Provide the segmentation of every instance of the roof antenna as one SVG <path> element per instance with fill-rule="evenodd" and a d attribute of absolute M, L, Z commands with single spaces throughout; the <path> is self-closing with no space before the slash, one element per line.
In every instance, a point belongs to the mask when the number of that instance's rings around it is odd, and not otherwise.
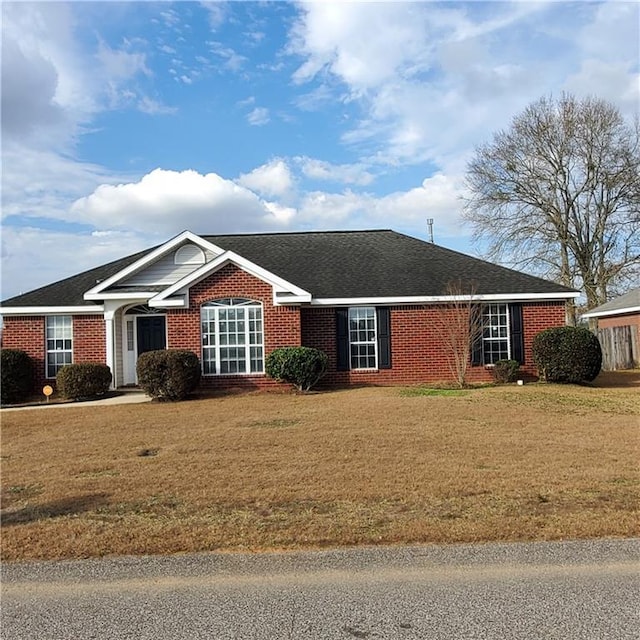
<path fill-rule="evenodd" d="M 429 236 L 429 242 L 434 244 L 433 227 L 434 219 L 432 218 L 428 218 L 427 221 Z"/>

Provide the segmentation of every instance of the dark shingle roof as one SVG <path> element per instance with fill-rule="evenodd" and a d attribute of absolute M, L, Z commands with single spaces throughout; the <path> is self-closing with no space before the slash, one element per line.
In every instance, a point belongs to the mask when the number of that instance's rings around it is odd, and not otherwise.
<path fill-rule="evenodd" d="M 476 294 L 568 293 L 572 290 L 554 283 L 499 266 L 408 236 L 388 230 L 375 231 L 325 232 L 250 235 L 202 236 L 207 240 L 227 250 L 231 250 L 304 289 L 318 298 L 417 296 L 438 296 L 446 294 L 448 283 L 453 281 L 474 282 Z"/>
<path fill-rule="evenodd" d="M 571 293 L 572 290 L 552 282 L 499 266 L 389 230 L 378 231 L 314 232 L 270 234 L 201 236 L 224 250 L 230 250 L 311 293 L 314 298 L 349 298 L 427 296 L 446 295 L 448 283 L 455 281 L 474 282 L 475 294 L 532 294 Z M 150 249 L 2 302 L 2 306 L 64 306 L 87 304 L 81 296 L 99 281 L 106 279 L 152 250 Z"/>

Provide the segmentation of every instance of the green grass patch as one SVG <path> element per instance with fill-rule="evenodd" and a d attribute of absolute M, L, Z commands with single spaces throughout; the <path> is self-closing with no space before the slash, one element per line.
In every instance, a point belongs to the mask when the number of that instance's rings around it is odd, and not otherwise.
<path fill-rule="evenodd" d="M 460 396 L 465 396 L 470 393 L 470 389 L 452 389 L 442 388 L 424 387 L 411 387 L 400 389 L 400 395 L 404 397 L 435 396 L 455 397 Z"/>

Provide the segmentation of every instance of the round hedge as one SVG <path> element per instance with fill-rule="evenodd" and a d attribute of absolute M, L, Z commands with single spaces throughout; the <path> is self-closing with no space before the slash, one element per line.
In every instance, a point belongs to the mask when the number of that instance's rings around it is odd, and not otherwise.
<path fill-rule="evenodd" d="M 98 363 L 78 363 L 63 366 L 58 372 L 56 378 L 56 389 L 63 397 L 74 400 L 88 399 L 101 396 L 108 393 L 112 379 L 111 369 L 107 365 Z"/>
<path fill-rule="evenodd" d="M 150 397 L 161 400 L 176 401 L 184 399 L 199 386 L 201 375 L 201 370 L 199 358 L 195 353 L 187 350 L 156 350 L 143 353 L 138 358 L 136 367 L 139 385 Z"/>
<path fill-rule="evenodd" d="M 328 357 L 323 351 L 313 348 L 301 346 L 277 348 L 266 357 L 265 367 L 266 373 L 275 380 L 294 384 L 299 391 L 309 391 L 326 372 L 328 364 Z"/>
<path fill-rule="evenodd" d="M 592 382 L 601 371 L 602 361 L 602 353 L 600 344 L 596 336 L 586 328 L 567 326 L 548 329 L 537 334 L 534 338 L 532 346 L 533 358 L 541 378 L 549 382 L 568 383 Z"/>
<path fill-rule="evenodd" d="M 27 399 L 33 389 L 33 368 L 31 359 L 26 352 L 14 349 L 2 349 L 0 353 L 0 363 L 1 379 L 0 383 L 1 401 L 2 404 L 18 403 Z"/>

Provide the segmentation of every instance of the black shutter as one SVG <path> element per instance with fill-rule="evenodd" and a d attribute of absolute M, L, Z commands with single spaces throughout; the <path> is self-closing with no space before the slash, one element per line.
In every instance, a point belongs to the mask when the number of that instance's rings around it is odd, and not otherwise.
<path fill-rule="evenodd" d="M 522 303 L 515 303 L 510 305 L 509 304 L 511 353 L 511 358 L 524 365 L 524 345 L 523 322 L 523 318 Z"/>
<path fill-rule="evenodd" d="M 336 336 L 337 344 L 337 370 L 341 371 L 350 370 L 349 338 L 348 313 L 348 308 L 336 308 Z"/>
<path fill-rule="evenodd" d="M 483 316 L 483 308 L 479 306 L 473 306 L 470 310 L 470 330 L 472 343 L 471 346 L 471 362 L 472 366 L 478 366 L 484 364 L 483 345 L 483 339 L 484 329 L 481 325 Z"/>
<path fill-rule="evenodd" d="M 390 310 L 388 307 L 380 307 L 376 308 L 377 320 L 378 361 L 378 369 L 391 369 L 391 339 Z"/>

